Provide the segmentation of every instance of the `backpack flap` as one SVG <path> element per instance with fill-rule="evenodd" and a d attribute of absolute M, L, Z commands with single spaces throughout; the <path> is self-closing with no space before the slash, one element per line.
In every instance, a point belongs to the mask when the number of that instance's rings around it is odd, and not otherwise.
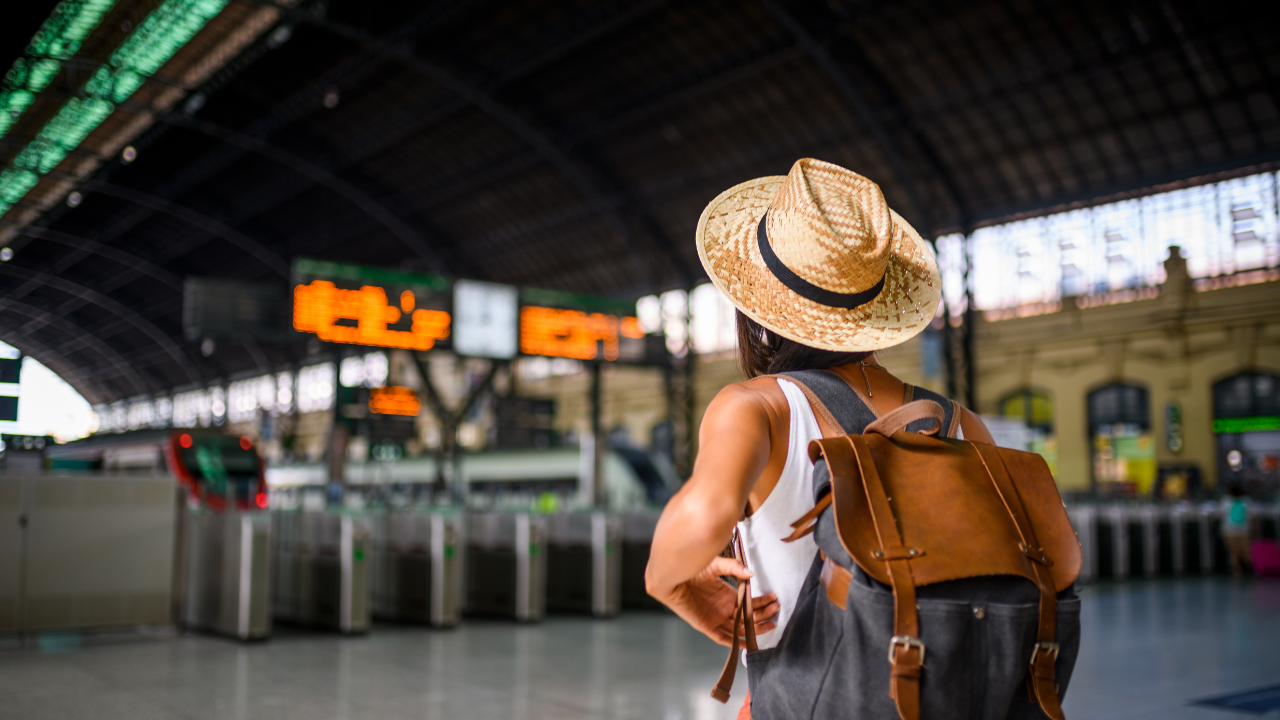
<path fill-rule="evenodd" d="M 811 460 L 825 460 L 831 476 L 835 521 L 843 547 L 863 571 L 881 583 L 892 584 L 886 561 L 874 555 L 882 551 L 863 482 L 861 462 L 875 463 L 905 547 L 918 551 L 910 563 L 916 586 L 985 575 L 1016 575 L 1038 582 L 1033 560 L 1021 550 L 1022 538 L 973 443 L 901 432 L 889 437 L 873 434 L 861 435 L 871 456 L 861 461 L 848 436 L 812 441 L 809 449 Z M 1048 557 L 1055 590 L 1061 591 L 1077 580 L 1082 560 L 1080 548 L 1047 465 L 1038 454 L 991 447 L 1001 464 L 992 471 L 1003 470 L 1011 478 L 1044 553 L 1039 556 Z"/>

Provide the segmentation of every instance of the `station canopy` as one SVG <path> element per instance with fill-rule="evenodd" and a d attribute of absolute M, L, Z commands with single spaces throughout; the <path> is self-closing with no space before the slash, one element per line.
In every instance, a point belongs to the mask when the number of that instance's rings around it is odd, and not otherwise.
<path fill-rule="evenodd" d="M 217 282 L 243 283 L 247 297 L 270 287 L 287 299 L 298 257 L 629 300 L 704 280 L 692 236 L 703 205 L 731 184 L 786 172 L 798 157 L 813 156 L 852 168 L 880 184 L 891 204 L 927 238 L 1154 186 L 1272 169 L 1280 156 L 1280 38 L 1256 6 L 1201 2 L 991 0 L 982 2 L 482 0 L 412 3 L 358 0 L 66 0 L 8 4 L 5 17 L 0 226 L 0 336 L 57 371 L 95 404 L 301 363 L 318 345 L 304 336 L 203 338 L 184 331 L 184 293 Z"/>

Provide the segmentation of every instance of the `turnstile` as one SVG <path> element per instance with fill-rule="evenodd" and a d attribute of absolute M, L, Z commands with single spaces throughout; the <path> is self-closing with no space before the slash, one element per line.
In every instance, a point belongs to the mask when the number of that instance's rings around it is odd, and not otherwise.
<path fill-rule="evenodd" d="M 1173 505 L 1142 504 L 1074 505 L 1068 507 L 1068 512 L 1081 544 L 1083 558 L 1080 579 L 1146 577 L 1222 574 L 1230 571 L 1228 555 L 1221 533 L 1222 509 L 1218 503 L 1207 502 L 1199 505 L 1184 503 Z M 1250 513 L 1261 538 L 1274 538 L 1280 530 L 1280 505 L 1271 504 L 1252 507 Z"/>
<path fill-rule="evenodd" d="M 622 518 L 602 512 L 562 513 L 548 516 L 546 600 L 547 609 L 554 611 L 588 613 L 600 617 L 616 615 L 620 609 L 622 559 L 620 549 Z"/>
<path fill-rule="evenodd" d="M 181 610 L 181 622 L 187 627 L 215 632 L 244 640 L 267 638 L 272 631 L 269 608 L 272 522 L 270 515 L 264 512 L 214 512 L 204 508 L 189 506 L 183 509 L 181 545 L 184 559 Z"/>
<path fill-rule="evenodd" d="M 377 617 L 405 621 L 421 622 L 440 627 L 454 626 L 459 622 L 461 595 L 459 545 L 461 541 L 461 515 L 411 509 L 389 511 L 370 515 L 372 534 L 370 545 L 369 562 L 372 614 Z"/>
<path fill-rule="evenodd" d="M 470 614 L 506 617 L 528 622 L 541 620 L 545 613 L 547 561 L 546 553 L 547 517 L 525 513 L 477 512 L 468 514 L 466 532 L 466 612 Z"/>
<path fill-rule="evenodd" d="M 274 569 L 272 611 L 277 620 L 334 629 L 344 633 L 367 632 L 370 624 L 370 599 L 367 554 L 369 549 L 370 527 L 369 517 L 336 510 L 319 512 L 283 511 L 273 513 L 274 532 L 273 541 Z"/>
<path fill-rule="evenodd" d="M 648 563 L 652 541 L 657 522 L 661 513 L 657 510 L 626 513 L 622 515 L 622 558 L 621 603 L 623 608 L 640 609 L 662 609 L 665 607 L 647 593 L 645 583 L 645 571 Z"/>

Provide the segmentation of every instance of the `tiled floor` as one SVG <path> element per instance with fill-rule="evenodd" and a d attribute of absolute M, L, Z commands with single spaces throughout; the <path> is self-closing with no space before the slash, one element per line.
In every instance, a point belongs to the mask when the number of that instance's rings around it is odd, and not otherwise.
<path fill-rule="evenodd" d="M 610 621 L 556 617 L 534 626 L 472 621 L 451 632 L 381 624 L 367 637 L 345 637 L 283 628 L 270 642 L 248 646 L 209 637 L 50 637 L 21 650 L 10 642 L 0 650 L 0 717 L 29 720 L 255 718 L 322 720 L 428 718 L 574 719 L 578 718 L 691 719 L 733 718 L 736 708 L 718 705 L 706 695 L 725 657 L 722 650 L 667 615 L 635 613 Z M 1276 682 L 1280 677 L 1280 583 L 1237 583 L 1216 579 L 1097 585 L 1084 589 L 1084 646 L 1065 707 L 1071 719 L 1146 718 L 1229 719 L 1233 714 L 1185 705 L 1191 699 Z"/>

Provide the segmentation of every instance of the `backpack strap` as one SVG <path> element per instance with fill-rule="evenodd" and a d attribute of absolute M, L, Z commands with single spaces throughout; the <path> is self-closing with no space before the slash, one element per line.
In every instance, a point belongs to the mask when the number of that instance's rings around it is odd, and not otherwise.
<path fill-rule="evenodd" d="M 877 419 L 879 415 L 873 406 L 856 384 L 848 382 L 838 374 L 824 370 L 793 371 L 767 376 L 789 381 L 801 389 L 819 417 L 828 419 L 832 424 L 833 436 L 849 433 L 861 433 L 866 425 Z"/>
<path fill-rule="evenodd" d="M 919 635 L 919 623 L 916 602 L 916 589 L 910 566 L 910 560 L 921 555 L 921 550 L 904 546 L 902 536 L 865 438 L 857 435 L 846 436 L 853 449 L 864 480 L 863 484 L 880 548 L 872 555 L 888 565 L 894 599 L 894 628 L 887 654 L 891 665 L 890 692 L 902 720 L 919 720 L 919 685 L 925 658 L 925 646 Z"/>
<path fill-rule="evenodd" d="M 989 430 L 979 416 L 952 400 L 954 406 L 956 410 L 955 414 L 960 428 L 964 434 L 964 440 L 983 443 L 994 446 L 995 442 Z"/>
<path fill-rule="evenodd" d="M 930 429 L 920 431 L 928 435 L 939 436 L 944 418 L 944 410 L 940 405 L 931 400 L 919 400 L 905 404 L 886 414 L 867 426 L 863 433 L 877 432 L 887 437 L 906 429 L 908 425 L 919 420 L 928 419 L 935 419 L 935 423 Z"/>
<path fill-rule="evenodd" d="M 737 580 L 737 596 L 732 635 L 731 650 L 718 680 L 710 696 L 722 703 L 727 703 L 735 679 L 740 650 L 740 640 L 744 635 L 746 647 L 750 652 L 759 651 L 755 633 L 754 609 L 750 587 L 750 580 Z M 739 534 L 735 529 L 733 543 L 734 553 L 746 568 L 746 557 Z"/>
<path fill-rule="evenodd" d="M 1064 720 L 1055 680 L 1055 666 L 1060 647 L 1056 641 L 1056 588 L 1048 567 L 1054 563 L 1039 543 L 1020 496 L 996 447 L 987 443 L 970 441 L 1015 525 L 1022 541 L 1019 549 L 1030 559 L 1040 591 L 1040 602 L 1037 638 L 1029 661 L 1028 692 L 1037 703 L 1052 720 Z"/>

